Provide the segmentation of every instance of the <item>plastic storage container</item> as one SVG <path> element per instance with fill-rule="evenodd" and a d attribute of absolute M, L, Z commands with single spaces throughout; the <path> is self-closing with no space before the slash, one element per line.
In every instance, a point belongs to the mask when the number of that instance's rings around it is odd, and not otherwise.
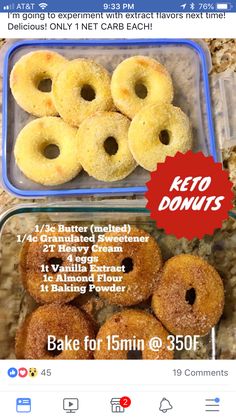
<path fill-rule="evenodd" d="M 16 165 L 13 152 L 16 138 L 20 130 L 30 121 L 35 118 L 19 108 L 12 95 L 9 86 L 9 77 L 12 67 L 20 57 L 31 51 L 42 49 L 51 49 L 60 53 L 69 59 L 84 57 L 92 59 L 106 67 L 111 73 L 121 61 L 128 57 L 139 54 L 153 57 L 165 65 L 172 77 L 175 91 L 174 104 L 182 109 L 189 117 L 192 125 L 194 142 L 193 147 L 195 151 L 201 150 L 206 155 L 212 155 L 217 160 L 216 147 L 214 133 L 208 75 L 208 65 L 205 53 L 201 46 L 193 41 L 183 40 L 155 40 L 101 40 L 97 41 L 37 40 L 20 42 L 12 46 L 6 54 L 4 66 L 3 89 L 3 181 L 7 190 L 17 196 L 30 198 L 37 197 L 88 194 L 108 194 L 143 193 L 146 189 L 145 184 L 149 179 L 150 173 L 139 167 L 125 179 L 121 181 L 107 183 L 98 181 L 88 176 L 84 171 L 71 181 L 61 186 L 49 188 L 35 183 L 26 178 Z"/>
<path fill-rule="evenodd" d="M 235 112 L 236 108 L 236 98 L 235 94 L 236 84 L 236 73 L 231 70 L 227 70 L 223 73 L 215 74 L 211 79 L 211 91 L 213 110 L 213 117 L 214 121 L 215 133 L 217 140 L 217 145 L 219 150 L 235 147 L 236 143 L 236 116 Z"/>
<path fill-rule="evenodd" d="M 64 223 L 68 222 L 75 225 L 89 225 L 93 224 L 100 225 L 118 225 L 127 224 L 134 225 L 148 232 L 156 239 L 161 249 L 164 261 L 176 254 L 183 253 L 190 253 L 199 254 L 207 258 L 211 257 L 211 264 L 214 259 L 214 252 L 219 252 L 223 242 L 218 243 L 214 236 L 206 237 L 205 241 L 196 241 L 178 240 L 172 236 L 167 236 L 162 230 L 158 230 L 154 222 L 150 219 L 149 212 L 142 207 L 142 202 L 137 201 L 135 208 L 131 202 L 124 200 L 122 204 L 114 200 L 114 208 L 109 208 L 106 201 L 98 205 L 89 203 L 79 207 L 75 204 L 48 206 L 29 205 L 25 206 L 19 205 L 5 213 L 2 217 L 0 225 L 0 238 L 2 245 L 2 270 L 0 284 L 0 359 L 5 358 L 10 359 L 15 357 L 14 350 L 14 341 L 16 330 L 27 314 L 33 310 L 37 305 L 33 299 L 24 289 L 19 279 L 18 265 L 19 261 L 19 253 L 22 246 L 18 238 L 31 233 L 37 224 Z M 215 332 L 215 327 L 209 336 L 200 339 L 200 344 L 197 351 L 176 352 L 176 358 L 187 359 L 215 359 L 217 355 Z M 118 307 L 106 304 L 93 316 L 100 326 Z M 138 304 L 138 308 L 150 310 L 150 302 Z M 80 307 L 87 307 L 85 301 L 78 298 L 76 304 Z M 228 247 L 228 237 L 225 233 L 225 246 Z M 88 298 L 99 298 L 91 294 Z M 232 212 L 231 216 L 236 219 L 236 215 Z"/>

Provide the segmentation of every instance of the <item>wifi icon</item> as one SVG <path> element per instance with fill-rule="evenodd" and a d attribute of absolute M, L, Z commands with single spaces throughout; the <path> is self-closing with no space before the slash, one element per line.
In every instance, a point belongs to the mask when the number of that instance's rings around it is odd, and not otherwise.
<path fill-rule="evenodd" d="M 47 3 L 40 3 L 39 6 L 42 10 L 46 9 L 48 5 Z"/>

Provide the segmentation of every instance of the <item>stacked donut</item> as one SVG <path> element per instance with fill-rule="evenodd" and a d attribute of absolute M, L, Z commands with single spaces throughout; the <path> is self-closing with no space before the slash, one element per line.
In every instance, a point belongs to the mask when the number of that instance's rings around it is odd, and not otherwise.
<path fill-rule="evenodd" d="M 184 254 L 177 255 L 163 263 L 161 251 L 155 239 L 142 229 L 132 226 L 127 241 L 123 241 L 121 253 L 106 253 L 90 249 L 90 254 L 96 262 L 95 266 L 118 267 L 122 268 L 122 280 L 123 292 L 113 291 L 112 287 L 117 281 L 117 271 L 110 269 L 109 289 L 99 291 L 99 298 L 113 307 L 114 314 L 106 319 L 97 332 L 97 342 L 101 343 L 94 352 L 85 350 L 84 340 L 87 335 L 91 340 L 96 334 L 96 316 L 89 317 L 75 303 L 75 298 L 80 294 L 74 292 L 46 293 L 40 291 L 41 266 L 53 264 L 63 265 L 70 272 L 67 253 L 59 253 L 57 249 L 46 254 L 42 252 L 44 243 L 36 240 L 23 244 L 20 260 L 20 271 L 23 284 L 31 296 L 42 305 L 28 316 L 18 330 L 16 338 L 16 354 L 17 358 L 38 359 L 85 359 L 89 358 L 102 359 L 128 359 L 133 351 L 126 347 L 112 349 L 107 346 L 108 336 L 117 336 L 123 341 L 141 340 L 144 344 L 140 351 L 142 359 L 173 359 L 174 353 L 170 346 L 169 335 L 206 335 L 219 320 L 222 314 L 224 305 L 224 292 L 222 280 L 214 268 L 199 256 Z M 78 350 L 48 351 L 47 340 L 49 335 L 55 336 L 57 340 L 63 340 L 66 336 L 70 339 L 78 339 L 82 344 Z M 158 351 L 154 351 L 150 345 L 150 340 L 156 338 L 161 339 L 162 344 Z M 119 233 L 105 233 L 105 239 L 111 242 L 115 238 L 119 237 Z M 95 285 L 101 285 L 99 270 L 95 269 L 94 280 Z M 56 270 L 51 271 L 51 284 L 56 281 Z M 33 234 L 39 236 L 41 232 Z"/>
<path fill-rule="evenodd" d="M 166 68 L 153 58 L 141 56 L 134 56 L 126 59 L 119 64 L 111 76 L 106 69 L 96 62 L 84 58 L 80 58 L 69 61 L 54 51 L 39 50 L 25 55 L 13 66 L 10 77 L 10 85 L 12 93 L 19 106 L 29 113 L 39 118 L 32 121 L 23 128 L 17 137 L 14 152 L 17 165 L 27 178 L 44 185 L 58 185 L 68 182 L 78 175 L 82 168 L 91 176 L 98 180 L 111 182 L 123 179 L 133 172 L 137 164 L 150 171 L 156 170 L 157 163 L 165 161 L 166 156 L 174 156 L 177 151 L 184 152 L 191 148 L 192 142 L 191 130 L 188 117 L 178 108 L 171 104 L 174 96 L 172 80 Z M 51 81 L 51 92 L 47 85 Z"/>

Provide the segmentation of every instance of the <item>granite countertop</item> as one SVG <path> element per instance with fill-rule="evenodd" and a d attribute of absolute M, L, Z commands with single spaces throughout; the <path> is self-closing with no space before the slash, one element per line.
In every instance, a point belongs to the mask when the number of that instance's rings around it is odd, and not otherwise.
<path fill-rule="evenodd" d="M 193 240 L 191 243 L 186 240 L 177 240 L 171 236 L 167 236 L 163 238 L 165 246 L 173 248 L 177 253 L 186 252 L 197 254 L 205 258 L 216 267 L 224 282 L 226 297 L 225 311 L 217 330 L 217 345 L 219 358 L 224 359 L 236 359 L 236 258 L 235 250 L 236 246 L 236 223 L 231 220 L 227 220 L 224 224 L 221 230 L 217 230 L 213 237 L 206 236 L 203 241 Z M 213 66 L 212 70 L 212 74 L 219 73 L 229 69 L 236 71 L 236 39 L 205 39 L 211 53 Z M 223 162 L 224 166 L 229 172 L 229 176 L 233 182 L 236 192 L 236 147 L 227 150 L 223 150 Z M 9 195 L 0 187 L 0 210 L 1 212 L 15 204 L 25 202 L 29 203 L 29 200 L 20 200 Z M 6 40 L 0 39 L 0 48 Z M 2 86 L 2 81 L 0 78 L 0 90 Z M 2 117 L 0 113 L 0 126 Z"/>

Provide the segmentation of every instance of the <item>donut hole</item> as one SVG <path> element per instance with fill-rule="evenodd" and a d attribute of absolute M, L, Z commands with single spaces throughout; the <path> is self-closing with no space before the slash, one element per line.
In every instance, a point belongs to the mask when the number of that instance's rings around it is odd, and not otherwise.
<path fill-rule="evenodd" d="M 129 272 L 133 271 L 134 263 L 133 264 L 133 259 L 129 257 L 125 258 L 122 261 L 121 267 L 122 266 L 126 267 L 125 268 L 124 272 L 126 273 L 130 273 Z"/>
<path fill-rule="evenodd" d="M 56 349 L 52 350 L 49 350 L 47 345 L 46 344 L 45 349 L 46 353 L 51 357 L 55 358 L 62 354 L 63 351 L 61 350 Z M 58 346 L 58 342 L 56 340 L 55 345 Z"/>
<path fill-rule="evenodd" d="M 170 134 L 168 130 L 162 130 L 159 134 L 159 138 L 160 142 L 164 145 L 169 145 L 170 141 Z"/>
<path fill-rule="evenodd" d="M 134 349 L 132 349 L 128 351 L 127 355 L 127 359 L 130 360 L 141 360 L 142 358 L 142 351 Z"/>
<path fill-rule="evenodd" d="M 111 156 L 116 154 L 118 150 L 118 144 L 115 138 L 111 136 L 104 141 L 104 148 L 107 154 Z"/>
<path fill-rule="evenodd" d="M 51 257 L 48 261 L 47 263 L 48 263 L 49 268 L 50 272 L 56 273 L 59 272 L 60 267 L 63 265 L 63 259 L 58 257 L 59 258 L 55 257 Z"/>
<path fill-rule="evenodd" d="M 134 89 L 135 89 L 135 93 L 140 99 L 144 99 L 146 98 L 148 94 L 148 90 L 146 86 L 142 81 L 137 81 L 139 82 L 136 82 Z"/>
<path fill-rule="evenodd" d="M 52 88 L 52 80 L 50 78 L 46 78 L 41 80 L 40 79 L 38 86 L 38 90 L 42 92 L 51 92 Z"/>
<path fill-rule="evenodd" d="M 194 288 L 190 288 L 190 289 L 186 291 L 185 299 L 188 304 L 192 306 L 195 302 L 196 298 L 196 292 Z"/>
<path fill-rule="evenodd" d="M 89 101 L 89 102 L 94 100 L 96 96 L 95 90 L 94 89 L 91 85 L 87 84 L 85 84 L 81 89 L 81 96 L 85 101 Z"/>
<path fill-rule="evenodd" d="M 43 153 L 44 157 L 48 159 L 56 159 L 60 154 L 60 150 L 58 146 L 54 144 L 49 144 L 44 148 Z"/>

